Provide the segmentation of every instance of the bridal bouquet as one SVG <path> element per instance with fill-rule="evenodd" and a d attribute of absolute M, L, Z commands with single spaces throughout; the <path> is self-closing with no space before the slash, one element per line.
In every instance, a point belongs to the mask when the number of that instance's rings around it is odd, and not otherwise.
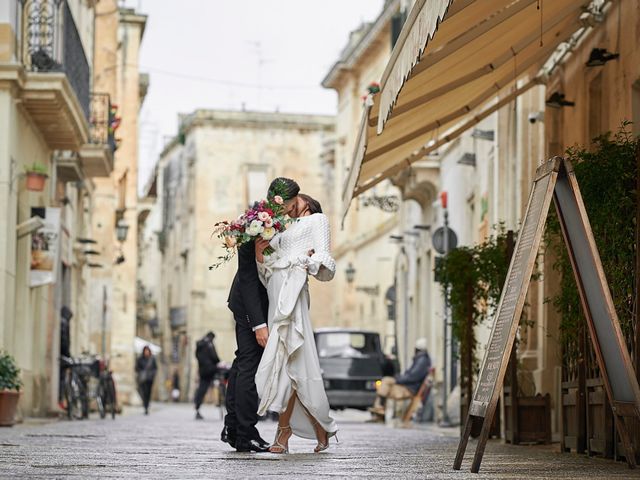
<path fill-rule="evenodd" d="M 223 241 L 223 245 L 226 254 L 218 257 L 218 261 L 209 267 L 210 270 L 217 268 L 232 259 L 237 252 L 237 248 L 244 244 L 259 238 L 270 240 L 278 233 L 284 231 L 290 220 L 285 213 L 283 196 L 276 194 L 257 202 L 235 220 L 215 223 L 213 234 Z M 271 246 L 264 250 L 265 256 L 273 253 Z"/>

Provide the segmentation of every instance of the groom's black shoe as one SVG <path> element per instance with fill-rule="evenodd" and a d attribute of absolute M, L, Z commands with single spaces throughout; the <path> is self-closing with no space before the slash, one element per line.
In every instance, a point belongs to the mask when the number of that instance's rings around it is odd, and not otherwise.
<path fill-rule="evenodd" d="M 238 439 L 235 447 L 238 452 L 258 452 L 256 453 L 264 452 L 268 452 L 270 445 L 262 439 L 252 439 L 248 440 L 244 439 Z"/>
<path fill-rule="evenodd" d="M 225 425 L 221 433 L 221 441 L 229 444 L 232 448 L 236 448 L 236 440 L 235 435 L 232 434 L 229 430 L 228 426 Z"/>

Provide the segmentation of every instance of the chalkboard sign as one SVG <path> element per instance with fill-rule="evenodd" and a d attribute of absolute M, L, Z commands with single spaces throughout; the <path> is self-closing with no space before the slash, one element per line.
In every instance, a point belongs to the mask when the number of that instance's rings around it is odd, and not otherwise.
<path fill-rule="evenodd" d="M 538 168 L 520 232 L 509 268 L 476 388 L 470 407 L 454 464 L 454 469 L 460 469 L 470 432 L 482 428 L 471 469 L 476 474 L 479 469 L 517 331 L 552 197 L 558 212 L 565 242 L 568 248 L 582 303 L 609 399 L 613 407 L 617 428 L 626 451 L 626 456 L 630 467 L 636 466 L 633 451 L 624 418 L 631 417 L 640 418 L 640 391 L 614 308 L 572 166 L 568 161 L 555 157 Z"/>

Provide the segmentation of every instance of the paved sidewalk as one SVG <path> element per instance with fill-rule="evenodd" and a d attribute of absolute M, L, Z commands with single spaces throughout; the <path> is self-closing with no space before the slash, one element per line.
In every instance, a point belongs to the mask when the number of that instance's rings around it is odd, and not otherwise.
<path fill-rule="evenodd" d="M 94 419 L 83 421 L 61 421 L 44 424 L 32 424 L 0 429 L 0 478 L 72 478 L 203 479 L 226 478 L 322 478 L 463 479 L 615 479 L 640 478 L 640 472 L 629 470 L 625 464 L 573 455 L 555 453 L 552 447 L 512 447 L 493 441 L 488 444 L 480 474 L 470 474 L 469 469 L 476 443 L 470 442 L 462 471 L 454 471 L 451 467 L 458 442 L 456 429 L 442 430 L 435 427 L 408 429 L 395 429 L 383 425 L 363 423 L 367 415 L 351 411 L 336 414 L 340 429 L 340 443 L 320 454 L 311 453 L 315 442 L 294 438 L 290 444 L 292 454 L 285 455 L 237 453 L 219 440 L 221 424 L 218 409 L 206 406 L 202 409 L 207 420 L 197 423 L 193 418 L 193 409 L 188 405 L 154 404 L 150 416 L 144 416 L 139 409 L 129 409 L 126 416 L 119 416 L 115 421 Z M 259 423 L 264 439 L 271 440 L 275 432 L 275 423 Z"/>

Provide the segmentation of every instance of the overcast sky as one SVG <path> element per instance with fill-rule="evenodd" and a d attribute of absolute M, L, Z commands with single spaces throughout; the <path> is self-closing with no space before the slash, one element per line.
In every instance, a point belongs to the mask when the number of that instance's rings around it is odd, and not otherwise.
<path fill-rule="evenodd" d="M 166 137 L 176 135 L 178 113 L 188 113 L 198 108 L 239 109 L 272 111 L 278 109 L 282 112 L 334 114 L 336 110 L 335 92 L 321 88 L 320 82 L 337 59 L 348 39 L 349 32 L 357 28 L 361 23 L 374 20 L 382 9 L 383 0 L 325 0 L 321 2 L 308 0 L 128 0 L 126 4 L 149 16 L 141 50 L 140 70 L 150 74 L 150 87 L 141 113 L 140 148 L 140 185 L 145 183 Z"/>

